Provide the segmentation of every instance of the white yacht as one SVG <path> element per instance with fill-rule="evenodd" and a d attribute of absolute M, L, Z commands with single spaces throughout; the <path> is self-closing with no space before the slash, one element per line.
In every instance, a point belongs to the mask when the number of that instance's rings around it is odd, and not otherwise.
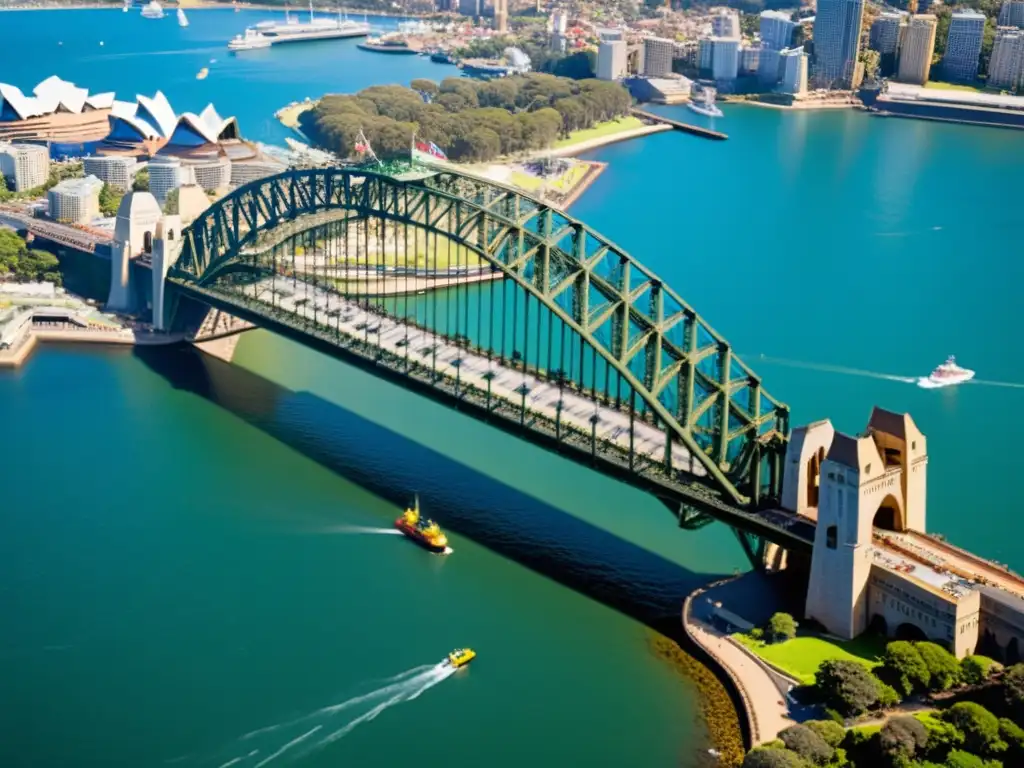
<path fill-rule="evenodd" d="M 356 22 L 343 17 L 339 10 L 337 18 L 316 18 L 310 1 L 308 22 L 302 22 L 287 9 L 284 23 L 276 21 L 266 21 L 256 24 L 253 29 L 274 44 L 315 40 L 366 37 L 370 31 L 370 26 L 366 21 Z"/>
<path fill-rule="evenodd" d="M 179 27 L 189 27 L 189 22 L 187 18 L 183 9 L 179 7 L 177 10 L 177 19 Z"/>
<path fill-rule="evenodd" d="M 164 17 L 164 12 L 162 7 L 157 0 L 152 0 L 145 6 L 144 6 L 141 12 L 142 17 L 152 19 L 159 19 Z"/>
<path fill-rule="evenodd" d="M 970 380 L 975 376 L 975 371 L 963 368 L 956 364 L 955 357 L 950 355 L 944 364 L 939 365 L 928 377 L 920 377 L 917 385 L 924 388 L 937 388 L 961 384 Z"/>
<path fill-rule="evenodd" d="M 271 47 L 271 40 L 259 32 L 252 28 L 248 28 L 243 35 L 237 35 L 228 44 L 228 49 L 232 51 L 239 51 L 261 49 Z"/>
<path fill-rule="evenodd" d="M 714 88 L 704 87 L 702 90 L 698 101 L 691 100 L 687 105 L 689 109 L 697 113 L 710 117 L 722 117 L 723 113 L 715 104 L 717 93 Z"/>

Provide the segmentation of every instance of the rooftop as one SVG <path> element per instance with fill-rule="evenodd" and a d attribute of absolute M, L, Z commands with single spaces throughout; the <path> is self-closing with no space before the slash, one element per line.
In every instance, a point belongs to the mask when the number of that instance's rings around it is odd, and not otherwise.
<path fill-rule="evenodd" d="M 948 90 L 937 88 L 926 88 L 922 86 L 891 82 L 890 80 L 883 95 L 889 98 L 907 101 L 927 101 L 999 109 L 1011 109 L 1017 111 L 1024 111 L 1024 96 L 1015 96 L 992 93 L 974 92 L 958 90 Z"/>
<path fill-rule="evenodd" d="M 90 175 L 83 178 L 68 179 L 61 182 L 56 185 L 50 190 L 51 192 L 76 195 L 84 195 L 94 193 L 98 193 L 103 186 L 103 182 L 95 176 Z"/>

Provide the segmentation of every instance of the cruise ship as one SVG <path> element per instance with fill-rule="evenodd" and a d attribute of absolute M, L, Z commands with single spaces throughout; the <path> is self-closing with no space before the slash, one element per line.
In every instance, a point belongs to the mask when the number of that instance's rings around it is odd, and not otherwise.
<path fill-rule="evenodd" d="M 342 17 L 340 10 L 337 18 L 316 18 L 313 11 L 312 2 L 309 4 L 309 22 L 303 22 L 291 15 L 287 9 L 284 23 L 276 21 L 263 21 L 250 28 L 272 45 L 293 42 L 361 37 L 367 36 L 370 31 L 369 23 L 352 21 Z"/>

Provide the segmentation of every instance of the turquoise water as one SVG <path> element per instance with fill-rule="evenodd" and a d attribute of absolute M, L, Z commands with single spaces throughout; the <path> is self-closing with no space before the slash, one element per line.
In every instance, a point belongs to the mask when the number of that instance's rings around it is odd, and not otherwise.
<path fill-rule="evenodd" d="M 729 532 L 718 526 L 684 534 L 654 500 L 296 345 L 261 332 L 244 337 L 234 367 L 181 352 L 144 354 L 45 347 L 19 372 L 0 374 L 0 609 L 9 620 L 0 655 L 10 727 L 0 751 L 4 765 L 222 765 L 239 756 L 251 768 L 318 726 L 273 763 L 381 765 L 697 765 L 705 744 L 692 692 L 647 653 L 644 626 L 673 615 L 690 586 L 746 563 Z M 874 403 L 910 411 L 931 441 L 930 527 L 988 555 L 1024 568 L 1013 512 L 1016 409 L 1024 403 L 1024 371 L 1011 336 L 1019 322 L 1022 134 L 870 117 L 854 113 L 793 114 L 737 105 L 719 123 L 728 143 L 665 133 L 594 152 L 610 167 L 572 210 L 659 273 L 722 333 L 793 410 L 795 424 L 829 415 L 841 430 L 861 429 Z M 162 88 L 180 112 L 213 102 L 254 140 L 277 141 L 285 135 L 271 113 L 292 99 L 453 72 L 422 59 L 360 53 L 352 42 L 313 44 L 230 57 L 222 46 L 239 28 L 268 14 L 196 11 L 187 29 L 114 11 L 3 13 L 2 79 L 26 89 L 53 73 L 125 99 Z M 453 536 L 454 556 L 442 561 L 393 536 L 357 531 L 385 527 L 415 491 Z M 926 373 L 952 351 L 986 383 L 926 392 L 905 380 Z M 419 668 L 464 643 L 482 652 L 479 662 L 450 680 Z M 302 752 L 354 723 L 357 727 L 308 755 Z"/>

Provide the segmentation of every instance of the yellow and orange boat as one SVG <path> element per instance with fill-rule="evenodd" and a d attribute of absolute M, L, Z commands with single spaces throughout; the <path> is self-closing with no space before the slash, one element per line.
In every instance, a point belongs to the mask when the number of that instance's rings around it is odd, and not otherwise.
<path fill-rule="evenodd" d="M 447 664 L 457 669 L 464 666 L 468 665 L 472 660 L 476 658 L 476 652 L 471 649 L 465 648 L 453 650 L 447 657 Z"/>
<path fill-rule="evenodd" d="M 448 541 L 446 536 L 434 521 L 422 517 L 420 513 L 418 494 L 413 507 L 407 508 L 402 515 L 395 522 L 395 527 L 406 536 L 433 553 L 448 553 Z"/>

